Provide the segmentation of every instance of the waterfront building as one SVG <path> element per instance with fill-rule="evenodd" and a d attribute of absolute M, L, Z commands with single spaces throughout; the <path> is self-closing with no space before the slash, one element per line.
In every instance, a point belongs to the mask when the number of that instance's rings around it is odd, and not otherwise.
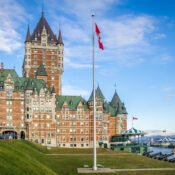
<path fill-rule="evenodd" d="M 42 15 L 33 32 L 31 34 L 28 26 L 25 42 L 25 50 L 23 66 L 23 77 L 19 77 L 14 69 L 5 69 L 2 62 L 0 69 L 0 133 L 5 136 L 11 136 L 18 139 L 27 139 L 43 145 L 57 147 L 76 147 L 87 148 L 93 146 L 93 91 L 87 101 L 82 96 L 66 96 L 62 95 L 62 86 L 61 84 L 64 65 L 64 45 L 61 30 L 59 30 L 58 36 L 56 36 L 49 25 L 43 12 Z M 111 101 L 107 102 L 99 86 L 96 88 L 96 101 L 97 119 L 96 123 L 97 127 L 97 147 L 104 143 L 108 144 L 111 136 L 116 134 L 120 134 L 127 129 L 127 113 L 124 105 L 121 101 L 116 91 L 115 92 Z"/>

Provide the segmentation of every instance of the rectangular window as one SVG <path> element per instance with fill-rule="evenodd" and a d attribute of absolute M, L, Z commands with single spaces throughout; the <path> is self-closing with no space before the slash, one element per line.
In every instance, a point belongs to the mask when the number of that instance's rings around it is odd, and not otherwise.
<path fill-rule="evenodd" d="M 34 59 L 37 59 L 37 55 L 34 55 Z"/>
<path fill-rule="evenodd" d="M 42 52 L 44 54 L 46 54 L 46 49 L 43 49 Z"/>

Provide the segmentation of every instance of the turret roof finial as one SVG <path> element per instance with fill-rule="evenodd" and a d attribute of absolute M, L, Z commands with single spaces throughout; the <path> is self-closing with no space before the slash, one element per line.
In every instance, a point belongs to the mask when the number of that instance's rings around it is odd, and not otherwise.
<path fill-rule="evenodd" d="M 115 89 L 115 94 L 116 92 L 116 82 L 114 85 Z"/>
<path fill-rule="evenodd" d="M 44 0 L 42 3 L 42 16 L 44 16 Z"/>

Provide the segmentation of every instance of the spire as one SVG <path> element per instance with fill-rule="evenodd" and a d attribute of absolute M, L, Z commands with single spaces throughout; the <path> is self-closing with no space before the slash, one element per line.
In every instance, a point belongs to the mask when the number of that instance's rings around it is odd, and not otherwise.
<path fill-rule="evenodd" d="M 42 14 L 41 12 L 43 18 L 44 14 L 44 3 L 42 3 Z"/>
<path fill-rule="evenodd" d="M 59 28 L 58 40 L 57 44 L 60 44 L 64 45 L 62 38 L 62 34 L 60 29 Z"/>
<path fill-rule="evenodd" d="M 29 25 L 28 26 L 27 32 L 26 36 L 25 43 L 28 42 L 32 41 L 31 40 L 30 32 Z"/>

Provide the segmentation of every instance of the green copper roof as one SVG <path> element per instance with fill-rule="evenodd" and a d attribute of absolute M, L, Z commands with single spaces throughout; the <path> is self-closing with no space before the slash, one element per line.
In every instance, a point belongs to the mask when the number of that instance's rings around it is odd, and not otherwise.
<path fill-rule="evenodd" d="M 35 88 L 38 92 L 42 89 L 40 88 L 45 88 L 46 86 L 45 81 L 43 80 L 41 80 L 33 78 L 24 78 L 24 89 L 27 90 L 34 90 Z"/>
<path fill-rule="evenodd" d="M 61 110 L 63 104 L 66 102 L 68 106 L 69 110 L 77 110 L 77 107 L 80 102 L 82 102 L 84 107 L 84 110 L 87 110 L 87 104 L 85 100 L 80 96 L 56 96 L 57 106 L 56 104 L 56 108 L 57 112 L 59 110 Z"/>
<path fill-rule="evenodd" d="M 104 101 L 103 108 L 104 113 L 111 114 L 111 116 L 116 116 L 116 111 L 109 103 L 105 102 Z"/>
<path fill-rule="evenodd" d="M 10 74 L 14 83 L 14 90 L 17 91 L 31 90 L 35 89 L 39 92 L 40 89 L 45 87 L 46 86 L 44 80 L 39 80 L 35 78 L 29 78 L 19 77 L 14 69 L 4 69 L 0 71 L 0 82 L 1 86 L 4 85 L 4 81 L 6 80 L 8 75 Z M 4 90 L 2 89 L 0 89 L 0 90 Z"/>
<path fill-rule="evenodd" d="M 118 105 L 121 104 L 121 101 L 116 91 L 115 92 L 111 101 L 111 103 L 110 103 L 112 107 L 117 108 L 118 108 Z"/>
<path fill-rule="evenodd" d="M 18 75 L 14 69 L 2 69 L 4 70 L 0 70 L 0 81 L 5 81 L 5 80 L 9 74 L 11 75 L 13 79 L 19 78 L 18 77 Z"/>
<path fill-rule="evenodd" d="M 132 128 L 121 133 L 124 135 L 144 135 L 144 132 L 133 127 Z"/>
<path fill-rule="evenodd" d="M 36 76 L 47 76 L 47 74 L 45 68 L 43 64 L 41 64 L 38 68 L 36 74 Z"/>
<path fill-rule="evenodd" d="M 126 108 L 123 102 L 122 104 L 122 113 L 124 114 L 128 114 L 126 110 Z"/>
<path fill-rule="evenodd" d="M 118 102 L 117 113 L 118 114 L 123 114 L 122 105 L 122 103 L 120 102 Z"/>
<path fill-rule="evenodd" d="M 99 86 L 98 86 L 95 92 L 96 99 L 97 98 L 100 100 L 104 101 L 105 98 Z M 93 92 L 94 92 L 93 90 L 88 101 L 93 101 Z"/>

